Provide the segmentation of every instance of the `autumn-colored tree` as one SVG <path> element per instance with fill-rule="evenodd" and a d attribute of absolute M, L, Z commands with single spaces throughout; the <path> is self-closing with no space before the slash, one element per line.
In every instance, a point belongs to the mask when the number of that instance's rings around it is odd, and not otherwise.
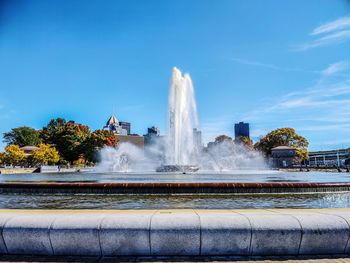
<path fill-rule="evenodd" d="M 254 147 L 253 142 L 249 137 L 244 136 L 240 136 L 237 138 L 235 138 L 235 143 L 240 144 L 238 145 L 243 145 L 245 148 L 249 150 L 253 150 Z"/>
<path fill-rule="evenodd" d="M 220 143 L 226 141 L 233 141 L 232 138 L 226 135 L 221 135 L 215 138 L 215 143 Z"/>
<path fill-rule="evenodd" d="M 4 159 L 4 163 L 13 165 L 14 166 L 23 165 L 27 157 L 23 150 L 22 151 L 18 145 L 10 145 L 5 148 L 5 152 L 3 156 Z"/>
<path fill-rule="evenodd" d="M 39 138 L 40 132 L 34 129 L 29 127 L 24 126 L 22 127 L 14 128 L 10 131 L 6 133 L 4 133 L 3 137 L 3 141 L 9 145 L 18 145 L 19 147 L 28 146 L 36 146 L 41 143 L 41 139 Z"/>
<path fill-rule="evenodd" d="M 4 152 L 0 152 L 0 166 L 5 165 L 5 153 Z"/>
<path fill-rule="evenodd" d="M 117 145 L 117 139 L 116 135 L 108 131 L 104 130 L 97 130 L 93 132 L 92 132 L 88 139 L 82 144 L 82 151 L 84 154 L 85 159 L 90 162 L 96 162 L 97 160 L 97 153 L 103 146 L 107 146 L 114 147 Z"/>
<path fill-rule="evenodd" d="M 86 159 L 85 159 L 83 154 L 80 154 L 78 159 L 73 162 L 74 165 L 77 166 L 82 166 L 86 165 L 87 161 L 86 163 Z"/>
<path fill-rule="evenodd" d="M 33 152 L 31 157 L 33 161 L 35 164 L 46 165 L 52 165 L 58 163 L 59 159 L 60 161 L 60 156 L 56 148 L 51 145 L 45 144 L 40 144 L 38 148 Z"/>
<path fill-rule="evenodd" d="M 281 128 L 272 131 L 265 136 L 260 139 L 254 146 L 255 148 L 259 150 L 267 156 L 271 155 L 271 149 L 278 146 L 289 146 L 295 148 L 296 152 L 296 162 L 300 162 L 304 160 L 308 157 L 308 141 L 303 137 L 297 134 L 293 128 Z"/>

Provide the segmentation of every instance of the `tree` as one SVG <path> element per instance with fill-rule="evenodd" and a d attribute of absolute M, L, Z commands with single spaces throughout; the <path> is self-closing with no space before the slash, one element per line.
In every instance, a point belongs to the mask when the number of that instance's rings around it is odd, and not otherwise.
<path fill-rule="evenodd" d="M 78 159 L 83 152 L 82 145 L 85 141 L 90 135 L 90 130 L 88 126 L 76 123 L 72 121 L 66 122 L 63 118 L 58 118 L 50 121 L 48 125 L 42 129 L 42 137 L 45 143 L 54 145 L 61 155 L 66 161 L 72 162 Z"/>
<path fill-rule="evenodd" d="M 66 124 L 67 123 L 65 119 L 61 118 L 51 119 L 50 122 L 41 130 L 40 137 L 42 138 L 43 142 L 47 144 L 56 145 L 59 140 L 59 135 Z"/>
<path fill-rule="evenodd" d="M 303 137 L 297 134 L 293 128 L 281 128 L 272 131 L 265 136 L 260 139 L 254 146 L 254 147 L 262 152 L 268 157 L 271 153 L 271 149 L 278 146 L 289 146 L 295 148 L 296 152 L 296 161 L 300 162 L 306 159 L 308 155 L 308 151 L 307 149 L 308 145 L 308 141 Z"/>
<path fill-rule="evenodd" d="M 90 137 L 90 132 L 89 127 L 81 124 L 77 124 L 72 122 L 67 122 L 58 134 L 58 140 L 56 146 L 60 153 L 67 161 L 72 162 L 78 159 L 83 152 L 82 145 L 86 139 Z"/>
<path fill-rule="evenodd" d="M 27 157 L 23 150 L 22 151 L 18 145 L 10 145 L 5 148 L 4 158 L 4 162 L 7 164 L 10 164 L 14 166 L 23 165 Z"/>
<path fill-rule="evenodd" d="M 254 147 L 253 142 L 249 137 L 243 136 L 239 136 L 239 137 L 235 139 L 235 143 L 240 144 L 238 145 L 243 145 L 246 149 L 251 150 L 253 150 Z"/>
<path fill-rule="evenodd" d="M 9 145 L 13 145 L 11 144 L 17 145 L 20 147 L 26 146 L 28 145 L 32 146 L 36 146 L 41 143 L 41 140 L 39 136 L 40 132 L 34 129 L 29 127 L 23 126 L 24 127 L 13 128 L 10 132 L 4 133 L 3 137 L 3 141 Z"/>
<path fill-rule="evenodd" d="M 5 153 L 4 152 L 0 152 L 0 166 L 4 165 L 5 163 Z"/>
<path fill-rule="evenodd" d="M 45 165 L 49 164 L 51 165 L 55 164 L 60 160 L 60 156 L 56 148 L 51 145 L 45 144 L 40 144 L 38 149 L 34 151 L 31 157 L 34 163 L 36 164 Z"/>
<path fill-rule="evenodd" d="M 108 146 L 115 147 L 117 144 L 117 137 L 112 133 L 108 131 L 104 130 L 97 130 L 93 132 L 92 132 L 88 139 L 82 144 L 82 151 L 86 160 L 90 162 L 96 162 L 97 160 L 97 154 L 98 150 L 104 146 Z"/>
<path fill-rule="evenodd" d="M 215 143 L 220 143 L 225 141 L 229 141 L 231 142 L 233 141 L 232 138 L 226 135 L 221 135 L 215 138 Z"/>

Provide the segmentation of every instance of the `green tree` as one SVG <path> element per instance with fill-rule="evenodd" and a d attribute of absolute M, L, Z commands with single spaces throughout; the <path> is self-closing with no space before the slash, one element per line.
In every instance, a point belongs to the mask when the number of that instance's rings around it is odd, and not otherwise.
<path fill-rule="evenodd" d="M 23 165 L 27 157 L 23 150 L 22 151 L 18 145 L 10 145 L 5 148 L 4 158 L 4 162 L 7 164 L 10 164 L 15 166 L 22 165 Z"/>
<path fill-rule="evenodd" d="M 13 128 L 10 132 L 4 133 L 3 137 L 3 141 L 9 145 L 15 144 L 21 147 L 29 145 L 32 146 L 36 146 L 41 143 L 40 134 L 40 132 L 34 129 L 29 127 L 23 126 L 24 127 Z"/>
<path fill-rule="evenodd" d="M 90 130 L 88 126 L 76 123 L 72 121 L 66 122 L 63 118 L 58 118 L 50 121 L 48 125 L 42 129 L 42 137 L 45 143 L 53 145 L 59 152 L 63 159 L 72 162 L 78 159 L 83 152 L 83 143 L 89 138 L 90 134 Z"/>
<path fill-rule="evenodd" d="M 89 127 L 81 124 L 77 124 L 72 122 L 67 122 L 61 130 L 60 129 L 58 140 L 56 146 L 60 153 L 67 161 L 72 162 L 78 159 L 82 151 L 82 145 L 86 139 L 90 137 L 90 132 Z"/>
<path fill-rule="evenodd" d="M 38 149 L 34 151 L 31 157 L 34 163 L 36 164 L 45 165 L 49 164 L 50 165 L 56 164 L 60 160 L 60 156 L 56 148 L 51 145 L 45 144 L 40 144 Z"/>
<path fill-rule="evenodd" d="M 50 121 L 41 131 L 40 136 L 45 144 L 57 145 L 61 131 L 63 130 L 66 124 L 67 123 L 65 119 L 61 118 L 51 119 Z"/>
<path fill-rule="evenodd" d="M 293 128 L 281 128 L 272 131 L 260 139 L 254 146 L 255 148 L 259 150 L 267 156 L 271 155 L 271 149 L 278 146 L 287 146 L 295 148 L 296 152 L 296 161 L 300 162 L 306 159 L 308 155 L 308 143 L 307 139 L 297 134 Z"/>
<path fill-rule="evenodd" d="M 97 154 L 98 150 L 104 146 L 108 146 L 115 147 L 117 143 L 117 137 L 112 133 L 108 131 L 104 130 L 95 130 L 83 144 L 82 147 L 82 151 L 84 156 L 87 161 L 92 162 L 96 162 L 97 160 Z"/>

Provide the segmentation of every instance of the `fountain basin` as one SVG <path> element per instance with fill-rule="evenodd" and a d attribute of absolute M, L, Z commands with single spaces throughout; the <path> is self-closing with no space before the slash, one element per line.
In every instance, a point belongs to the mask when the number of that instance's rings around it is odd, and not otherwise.
<path fill-rule="evenodd" d="M 263 194 L 299 193 L 320 193 L 343 192 L 350 192 L 350 183 L 344 182 L 328 182 L 324 183 L 308 182 L 272 182 L 242 183 L 220 182 L 201 182 L 175 183 L 161 182 L 157 183 L 153 182 L 143 182 L 111 183 L 89 182 L 7 182 L 5 183 L 0 183 L 0 193 L 83 193 L 88 194 L 92 193 L 103 194 L 156 194 L 156 195 L 163 194 L 167 195 L 172 194 Z"/>
<path fill-rule="evenodd" d="M 261 210 L 192 210 L 114 210 L 13 210 L 0 210 L 0 251 L 1 255 L 88 256 L 104 257 L 119 256 L 222 256 L 227 255 L 238 256 L 295 255 L 350 254 L 348 242 L 350 231 L 350 209 L 283 209 Z"/>

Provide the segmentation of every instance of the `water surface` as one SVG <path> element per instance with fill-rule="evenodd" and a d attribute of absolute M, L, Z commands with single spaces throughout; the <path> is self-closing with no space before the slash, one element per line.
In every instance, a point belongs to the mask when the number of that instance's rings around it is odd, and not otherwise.
<path fill-rule="evenodd" d="M 211 172 L 205 172 L 188 174 L 174 173 L 166 173 L 144 172 L 140 173 L 136 172 L 120 173 L 103 173 L 89 172 L 79 173 L 31 174 L 24 174 L 0 175 L 0 182 L 28 181 L 43 182 L 72 182 L 76 181 L 97 182 L 177 182 L 350 182 L 350 173 L 337 173 L 315 172 L 283 172 L 267 170 L 253 171 L 255 170 L 247 170 L 245 171 L 234 171 L 217 173 Z"/>
<path fill-rule="evenodd" d="M 350 192 L 338 193 L 298 194 L 279 194 L 229 195 L 130 195 L 76 194 L 36 194 L 22 193 L 0 194 L 0 208 L 37 209 L 183 209 L 187 208 L 208 209 L 267 208 L 321 208 L 350 207 Z M 246 171 L 224 172 L 220 173 L 206 172 L 191 174 L 176 174 L 147 172 L 141 173 L 94 173 L 38 174 L 0 175 L 0 182 L 12 182 L 16 181 L 29 182 L 142 182 L 350 182 L 350 173 L 300 172 L 254 171 Z"/>

